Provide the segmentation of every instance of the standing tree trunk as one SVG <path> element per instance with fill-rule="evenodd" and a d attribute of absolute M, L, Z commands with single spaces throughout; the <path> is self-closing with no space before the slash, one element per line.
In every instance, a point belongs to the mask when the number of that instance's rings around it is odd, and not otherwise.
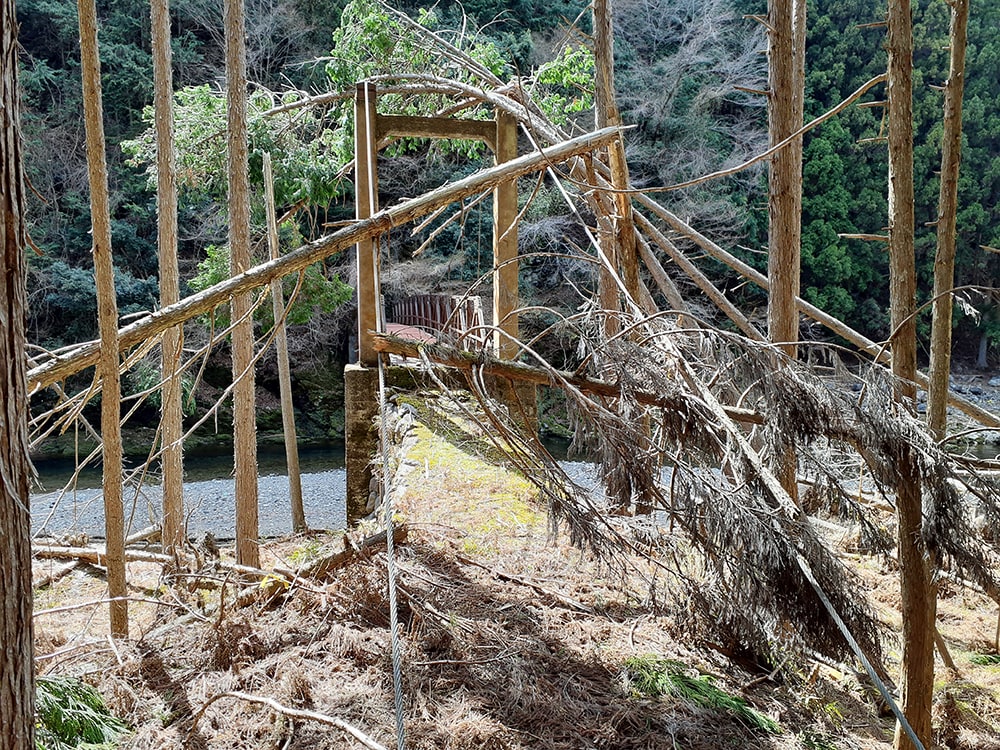
<path fill-rule="evenodd" d="M 889 194 L 889 230 L 892 369 L 900 384 L 900 397 L 908 401 L 915 397 L 916 358 L 914 216 L 912 97 L 912 26 L 909 0 L 888 0 L 888 30 Z M 897 480 L 896 495 L 903 631 L 902 682 L 903 712 L 919 740 L 927 747 L 931 746 L 931 706 L 934 672 L 934 637 L 936 598 L 922 532 L 922 501 L 921 484 L 912 447 L 904 446 L 896 466 Z M 897 723 L 894 750 L 912 749 L 913 743 Z"/>
<path fill-rule="evenodd" d="M 177 253 L 177 198 L 172 91 L 169 0 L 151 0 L 151 21 L 154 74 L 154 101 L 157 148 L 157 203 L 160 298 L 161 308 L 180 301 Z M 162 541 L 164 552 L 171 554 L 181 551 L 184 540 L 183 469 L 183 420 L 181 376 L 179 371 L 183 342 L 183 326 L 178 326 L 164 332 L 161 351 L 161 378 L 163 382 L 161 399 L 162 485 L 163 490 Z"/>
<path fill-rule="evenodd" d="M 290 497 L 292 528 L 295 533 L 303 533 L 308 530 L 304 512 L 300 471 L 287 341 L 282 280 L 278 278 L 271 282 L 272 308 L 274 320 L 276 356 L 278 368 L 281 408 Z M 265 152 L 263 158 L 263 167 L 269 249 L 271 260 L 279 258 L 279 244 L 273 184 L 271 153 Z"/>
<path fill-rule="evenodd" d="M 631 199 L 627 191 L 629 187 L 629 173 L 623 140 L 620 136 L 608 146 L 608 153 L 612 187 L 617 191 L 614 195 L 614 212 L 612 222 L 612 240 L 625 287 L 635 305 L 641 300 L 638 267 L 638 257 Z M 595 0 L 593 7 L 594 29 L 596 126 L 600 128 L 622 125 L 622 121 L 617 103 L 614 82 L 613 16 L 609 0 Z"/>
<path fill-rule="evenodd" d="M 250 293 L 233 295 L 232 314 L 235 324 L 232 336 L 232 373 L 234 381 L 234 455 L 237 562 L 243 565 L 259 567 L 258 529 L 258 498 L 255 399 L 255 376 L 253 366 L 253 325 Z M 245 20 L 242 0 L 224 0 L 224 15 L 226 55 L 228 146 L 227 150 L 230 262 L 231 275 L 237 276 L 251 267 L 248 152 Z"/>
<path fill-rule="evenodd" d="M 28 399 L 25 375 L 26 354 L 24 317 L 26 300 L 24 257 L 26 244 L 24 217 L 26 199 L 22 170 L 18 93 L 17 26 L 13 0 L 0 0 L 0 250 L 0 410 L 0 560 L 0 645 L 0 750 L 34 750 L 34 672 L 32 606 L 32 576 L 29 503 L 29 464 L 27 430 Z"/>
<path fill-rule="evenodd" d="M 768 276 L 770 284 L 768 303 L 768 336 L 772 343 L 780 344 L 783 351 L 793 359 L 797 355 L 798 325 L 797 298 L 799 294 L 802 193 L 802 141 L 800 137 L 775 154 L 769 164 L 769 237 Z M 772 146 L 784 140 L 802 126 L 804 106 L 804 81 L 806 0 L 770 0 L 768 14 L 769 91 L 768 96 L 769 138 Z M 797 499 L 796 458 L 794 448 L 788 447 L 779 453 L 776 473 L 784 489 L 793 499 Z"/>
<path fill-rule="evenodd" d="M 937 248 L 934 271 L 933 314 L 927 413 L 928 426 L 936 440 L 944 439 L 946 432 L 946 419 L 951 357 L 952 305 L 951 289 L 954 285 L 957 201 L 959 170 L 961 157 L 963 89 L 969 0 L 954 0 L 951 4 L 950 53 L 950 73 L 945 89 L 941 173 L 937 230 Z"/>
<path fill-rule="evenodd" d="M 118 343 L 118 318 L 111 239 L 110 212 L 103 115 L 100 62 L 97 35 L 97 18 L 95 0 L 78 0 L 81 47 L 81 64 L 92 230 L 101 356 L 97 368 L 102 390 L 101 409 L 101 427 L 103 450 L 103 486 L 106 538 L 107 577 L 110 597 L 110 629 L 115 637 L 128 637 L 128 627 L 124 549 L 124 532 L 122 448 L 120 426 L 120 381 Z"/>
<path fill-rule="evenodd" d="M 608 0 L 595 0 L 592 6 L 594 34 L 595 80 L 595 126 L 599 128 L 609 123 L 610 119 L 617 111 L 614 100 L 613 85 L 613 37 L 611 12 Z M 605 257 L 599 268 L 598 287 L 600 306 L 606 316 L 604 328 L 607 335 L 612 337 L 620 328 L 617 314 L 620 309 L 620 292 L 616 278 L 619 262 L 619 254 L 616 242 L 615 229 L 611 220 L 612 211 L 600 209 L 597 213 L 597 235 L 599 248 Z M 596 184 L 596 176 L 592 174 L 589 181 Z M 601 204 L 607 199 L 597 195 L 597 199 Z M 609 101 L 614 111 L 608 111 Z"/>

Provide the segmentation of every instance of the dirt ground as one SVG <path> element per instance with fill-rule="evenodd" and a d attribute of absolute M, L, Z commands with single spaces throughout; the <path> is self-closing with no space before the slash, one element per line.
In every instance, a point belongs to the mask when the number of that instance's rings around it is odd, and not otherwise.
<path fill-rule="evenodd" d="M 774 672 L 745 671 L 696 636 L 671 596 L 670 582 L 649 566 L 638 565 L 629 575 L 615 573 L 550 530 L 546 514 L 528 483 L 459 443 L 434 436 L 418 422 L 403 464 L 406 488 L 397 499 L 396 520 L 407 536 L 396 546 L 401 630 L 402 711 L 408 749 L 744 748 L 869 749 L 890 747 L 893 721 L 865 680 L 848 666 L 791 659 Z M 112 709 L 133 727 L 123 748 L 270 748 L 281 750 L 365 747 L 349 728 L 370 739 L 369 747 L 396 747 L 385 543 L 340 558 L 347 564 L 286 583 L 278 577 L 243 581 L 204 552 L 197 557 L 198 569 L 167 577 L 158 563 L 129 563 L 131 633 L 127 642 L 108 639 L 104 581 L 100 569 L 83 565 L 36 592 L 38 672 L 81 675 L 99 687 Z M 1000 657 L 996 658 L 997 606 L 973 591 L 947 583 L 941 589 L 939 627 L 959 670 L 956 675 L 939 664 L 934 717 L 940 747 L 984 750 L 1000 747 Z M 629 677 L 628 660 L 650 658 L 678 661 L 692 678 L 708 676 L 714 685 L 778 724 L 776 733 L 753 729 L 727 708 L 700 706 L 686 696 L 642 694 Z M 318 533 L 264 543 L 262 568 L 301 568 L 345 549 L 344 534 Z M 862 574 L 883 619 L 899 630 L 897 583 L 891 561 L 844 554 Z M 35 580 L 59 569 L 63 562 L 38 561 Z M 350 535 L 356 541 L 379 531 L 369 523 Z M 890 673 L 898 670 L 898 647 L 890 645 Z"/>

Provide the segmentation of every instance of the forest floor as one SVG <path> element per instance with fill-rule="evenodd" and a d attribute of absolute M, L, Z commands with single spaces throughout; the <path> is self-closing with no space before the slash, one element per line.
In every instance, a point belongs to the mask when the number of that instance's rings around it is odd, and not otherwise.
<path fill-rule="evenodd" d="M 845 665 L 795 659 L 764 669 L 731 659 L 700 636 L 664 574 L 638 563 L 627 575 L 612 570 L 553 531 L 532 487 L 524 479 L 478 454 L 475 440 L 444 439 L 416 421 L 405 444 L 406 482 L 396 504 L 396 519 L 406 536 L 396 545 L 402 637 L 401 670 L 406 747 L 463 749 L 802 748 L 809 750 L 889 748 L 894 722 L 865 679 Z M 35 592 L 38 673 L 80 675 L 98 687 L 113 711 L 131 726 L 122 748 L 253 748 L 281 750 L 365 747 L 343 728 L 348 724 L 370 739 L 369 747 L 396 746 L 385 544 L 374 544 L 346 555 L 344 534 L 316 533 L 264 543 L 261 567 L 301 569 L 313 562 L 313 573 L 287 584 L 279 577 L 244 582 L 207 552 L 198 553 L 198 569 L 167 576 L 159 563 L 130 562 L 130 639 L 110 641 L 102 570 L 85 564 Z M 940 747 L 1000 750 L 1000 656 L 996 655 L 997 606 L 975 592 L 944 584 L 938 623 L 959 671 L 947 672 L 939 662 L 934 721 Z M 898 585 L 892 561 L 849 553 L 851 532 L 828 525 L 847 562 L 861 574 L 881 618 L 899 630 Z M 889 644 L 889 673 L 898 671 L 898 644 Z M 36 581 L 62 563 L 37 561 Z M 350 537 L 357 541 L 378 531 L 364 524 Z M 314 564 L 338 556 L 325 572 Z M 232 561 L 231 550 L 222 549 L 221 562 Z"/>

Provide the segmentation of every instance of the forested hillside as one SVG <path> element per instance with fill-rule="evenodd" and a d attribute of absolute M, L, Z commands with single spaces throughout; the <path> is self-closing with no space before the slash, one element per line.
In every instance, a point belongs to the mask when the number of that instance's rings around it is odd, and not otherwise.
<path fill-rule="evenodd" d="M 747 0 L 626 0 L 616 5 L 617 85 L 624 119 L 636 126 L 629 136 L 629 159 L 637 185 L 671 184 L 737 163 L 764 148 L 764 64 L 762 31 L 744 16 L 764 9 Z M 82 133 L 76 5 L 72 0 L 23 0 L 19 5 L 28 172 L 34 192 L 30 231 L 37 253 L 31 258 L 29 328 L 35 342 L 51 347 L 95 336 L 96 325 Z M 851 108 L 805 137 L 802 295 L 877 340 L 888 334 L 885 243 L 839 237 L 844 234 L 884 234 L 886 156 L 881 108 Z M 152 91 L 147 7 L 137 0 L 105 0 L 99 6 L 119 304 L 123 315 L 156 307 L 155 202 L 141 153 L 123 154 L 120 145 L 146 132 Z M 1000 126 L 994 107 L 1000 94 L 1000 54 L 992 32 L 1000 21 L 1000 4 L 990 0 L 974 7 L 969 32 L 957 285 L 994 285 L 998 260 L 981 246 L 1000 246 L 1000 219 L 995 214 L 1000 161 L 990 143 Z M 337 35 L 341 49 L 333 49 L 343 3 L 260 0 L 248 4 L 249 66 L 258 115 L 290 92 L 324 93 L 343 88 L 363 65 L 344 30 Z M 292 142 L 260 121 L 252 136 L 252 175 L 259 189 L 262 150 L 282 150 L 289 179 L 278 185 L 279 203 L 305 206 L 295 226 L 286 226 L 286 244 L 321 234 L 325 224 L 351 215 L 351 186 L 340 174 L 347 137 L 342 118 L 320 116 Z M 487 1 L 461 5 L 440 3 L 434 13 L 435 29 L 465 28 L 506 78 L 549 62 L 563 43 L 583 44 L 588 20 L 580 2 L 506 4 Z M 809 6 L 806 120 L 823 112 L 885 68 L 884 28 L 876 25 L 884 11 L 857 0 L 821 0 Z M 915 7 L 915 118 L 919 302 L 930 297 L 941 129 L 941 84 L 947 75 L 947 5 L 939 0 L 921 0 Z M 174 4 L 174 80 L 179 92 L 178 135 L 184 154 L 218 153 L 213 129 L 222 115 L 221 17 L 214 1 L 186 0 Z M 750 171 L 668 196 L 678 213 L 758 267 L 765 265 L 766 217 L 762 172 Z M 207 160 L 182 163 L 181 239 L 182 281 L 202 285 L 216 281 L 226 232 L 221 203 L 221 164 Z M 433 237 L 394 238 L 393 258 L 402 261 L 422 247 L 422 265 L 400 272 L 400 284 L 425 276 L 428 287 L 450 277 L 475 277 L 484 270 L 483 242 L 489 243 L 489 206 L 472 207 L 461 233 L 453 226 Z M 394 161 L 383 184 L 386 200 L 432 186 L 476 168 L 475 157 L 439 151 L 408 153 Z M 981 337 L 1000 338 L 1000 320 L 990 294 L 963 293 L 969 304 L 956 314 L 958 354 L 974 358 Z M 523 250 L 556 248 L 566 240 L 561 201 L 543 189 L 526 217 Z M 574 61 L 559 68 L 566 117 L 590 123 L 582 76 L 572 77 Z M 764 299 L 716 266 L 705 269 L 751 313 L 762 308 Z M 321 270 L 335 285 L 321 294 L 321 316 L 343 301 L 335 267 Z M 548 267 L 528 269 L 522 282 L 541 291 L 562 277 Z M 332 316 L 327 327 L 345 328 L 347 317 Z M 925 335 L 930 314 L 920 319 Z"/>

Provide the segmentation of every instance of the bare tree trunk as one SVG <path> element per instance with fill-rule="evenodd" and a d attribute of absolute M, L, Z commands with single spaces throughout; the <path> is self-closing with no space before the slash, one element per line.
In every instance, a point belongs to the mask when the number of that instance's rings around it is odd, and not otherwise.
<path fill-rule="evenodd" d="M 232 333 L 232 370 L 234 382 L 234 455 L 237 563 L 259 568 L 258 529 L 258 498 L 255 399 L 255 376 L 253 368 L 253 325 L 250 294 L 236 294 L 232 300 L 233 321 L 238 321 Z M 233 276 L 243 273 L 251 267 L 248 154 L 246 57 L 244 8 L 242 0 L 224 0 L 226 51 L 228 149 L 227 154 L 229 193 L 229 238 L 231 259 L 230 270 Z"/>
<path fill-rule="evenodd" d="M 912 26 L 909 0 L 889 0 L 888 11 L 889 211 L 890 290 L 892 337 L 891 345 L 893 374 L 900 380 L 901 398 L 909 400 L 915 396 L 916 358 L 914 216 L 912 97 Z M 918 739 L 927 747 L 931 746 L 931 705 L 934 671 L 934 637 L 936 598 L 922 534 L 922 496 L 920 479 L 911 447 L 906 446 L 901 452 L 897 465 L 897 510 L 903 632 L 902 683 L 903 711 Z M 912 749 L 913 743 L 897 723 L 894 744 L 896 750 Z"/>
<path fill-rule="evenodd" d="M 802 190 L 802 141 L 801 137 L 775 154 L 769 163 L 769 243 L 768 274 L 771 288 L 768 306 L 768 328 L 770 341 L 783 344 L 782 348 L 791 358 L 796 356 L 798 333 L 798 313 L 796 298 L 799 294 Z M 769 87 L 768 104 L 770 145 L 779 144 L 803 126 L 805 9 L 804 0 L 769 0 Z"/>
<path fill-rule="evenodd" d="M 122 449 L 120 427 L 120 381 L 118 343 L 118 317 L 111 240 L 110 213 L 104 131 L 100 65 L 97 35 L 96 0 L 78 0 L 81 47 L 81 65 L 88 168 L 91 197 L 90 202 L 101 355 L 97 370 L 102 386 L 101 411 L 101 428 L 103 448 L 103 486 L 107 555 L 107 574 L 110 598 L 110 626 L 113 636 L 128 637 L 128 627 L 124 549 L 124 531 Z"/>
<path fill-rule="evenodd" d="M 24 216 L 26 200 L 22 169 L 18 90 L 17 25 L 13 0 L 0 0 L 0 250 L 0 410 L 0 466 L 3 470 L 0 485 L 0 615 L 0 743 L 0 750 L 34 750 L 34 675 L 29 488 L 30 463 L 28 458 L 26 364 L 24 311 L 26 303 L 24 256 L 26 244 Z"/>
<path fill-rule="evenodd" d="M 608 104 L 609 99 L 613 102 L 613 41 L 611 12 L 607 0 L 596 0 L 592 6 L 594 34 L 595 78 L 595 126 L 600 128 L 602 122 L 607 124 L 609 119 Z M 605 257 L 599 269 L 598 290 L 600 307 L 608 313 L 604 326 L 609 337 L 619 330 L 616 314 L 620 308 L 619 288 L 615 276 L 617 272 L 619 260 L 614 228 L 611 222 L 611 211 L 601 208 L 595 212 L 597 216 L 597 236 L 599 249 Z M 593 184 L 597 184 L 593 173 L 587 180 Z M 595 196 L 595 200 L 603 203 L 605 199 L 601 196 Z"/>
<path fill-rule="evenodd" d="M 158 241 L 161 308 L 179 302 L 179 277 L 177 257 L 177 194 L 173 116 L 169 0 L 151 0 L 151 21 L 154 74 L 154 90 L 155 126 L 157 142 L 157 201 Z M 178 370 L 183 347 L 183 326 L 164 331 L 161 348 L 161 417 L 163 510 L 162 515 L 162 541 L 164 552 L 171 554 L 182 549 L 184 540 L 183 467 L 183 418 L 181 376 Z"/>
<path fill-rule="evenodd" d="M 779 344 L 788 357 L 797 357 L 798 313 L 797 298 L 799 294 L 802 191 L 802 139 L 798 138 L 774 155 L 769 164 L 769 240 L 768 273 L 770 288 L 768 303 L 768 332 L 770 341 Z M 768 98 L 769 136 L 772 147 L 783 141 L 802 127 L 804 100 L 805 19 L 806 11 L 805 0 L 769 0 L 769 93 Z M 778 454 L 776 473 L 784 489 L 793 499 L 797 499 L 797 461 L 794 449 L 787 447 Z"/>
<path fill-rule="evenodd" d="M 275 327 L 275 343 L 279 377 L 279 383 L 284 439 L 289 485 L 292 526 L 294 532 L 301 533 L 308 530 L 304 512 L 294 410 L 292 397 L 282 282 L 280 278 L 271 282 L 272 307 Z M 273 186 L 272 161 L 270 153 L 265 153 L 263 164 L 270 257 L 273 261 L 279 257 L 278 231 Z"/>
<path fill-rule="evenodd" d="M 631 199 L 628 190 L 630 186 L 628 168 L 623 140 L 620 136 L 607 147 L 612 188 L 618 191 L 613 196 L 614 209 L 611 230 L 617 263 L 616 271 L 620 267 L 626 289 L 636 304 L 640 300 L 637 250 Z M 595 0 L 593 7 L 594 31 L 596 127 L 601 128 L 612 126 L 621 126 L 622 122 L 616 99 L 614 80 L 613 15 L 610 0 Z"/>
<path fill-rule="evenodd" d="M 950 73 L 945 89 L 941 174 L 937 231 L 937 248 L 934 271 L 933 314 L 927 413 L 928 426 L 936 440 L 945 438 L 951 355 L 952 312 L 953 302 L 950 291 L 954 285 L 957 202 L 958 183 L 961 154 L 962 126 L 962 107 L 969 0 L 954 0 L 951 5 L 950 54 Z"/>

